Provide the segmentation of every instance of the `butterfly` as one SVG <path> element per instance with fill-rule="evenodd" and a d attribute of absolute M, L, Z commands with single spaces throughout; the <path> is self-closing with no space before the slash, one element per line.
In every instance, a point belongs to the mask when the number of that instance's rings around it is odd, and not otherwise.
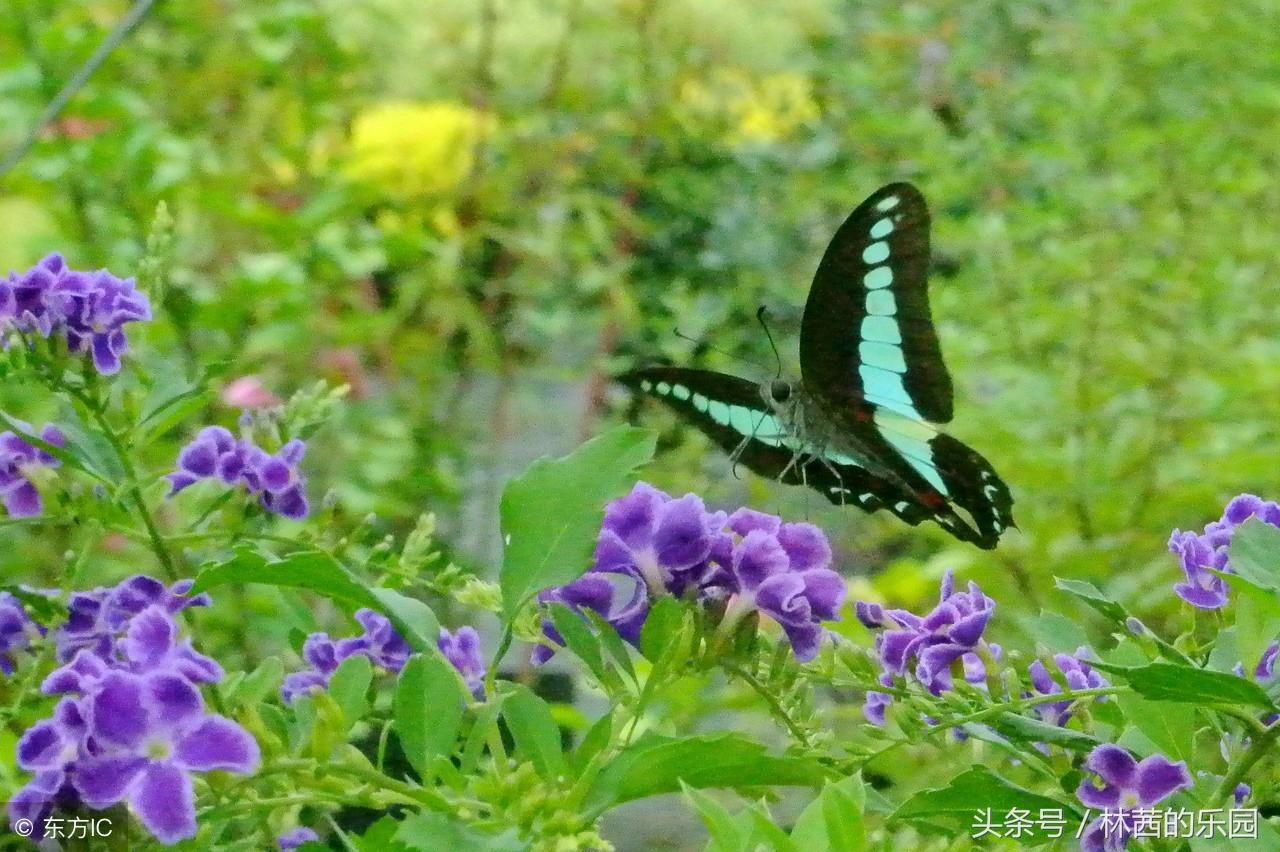
<path fill-rule="evenodd" d="M 640 393 L 655 396 L 726 451 L 732 460 L 762 476 L 815 489 L 833 503 L 891 512 L 912 526 L 931 519 L 959 539 L 990 550 L 1013 521 L 1011 493 L 988 461 L 972 448 L 936 428 L 953 418 L 953 384 L 943 361 L 928 302 L 929 214 L 922 194 L 909 183 L 893 183 L 878 190 L 853 211 L 837 231 L 818 266 L 804 310 L 800 338 L 801 381 L 775 379 L 759 383 L 715 371 L 674 367 L 639 368 L 616 377 L 620 383 Z"/>

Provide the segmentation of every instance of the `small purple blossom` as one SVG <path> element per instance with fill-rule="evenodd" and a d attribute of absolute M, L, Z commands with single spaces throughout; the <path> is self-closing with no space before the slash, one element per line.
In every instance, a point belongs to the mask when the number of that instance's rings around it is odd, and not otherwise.
<path fill-rule="evenodd" d="M 710 568 L 709 560 L 713 549 L 723 538 L 724 513 L 708 513 L 701 499 L 692 493 L 675 499 L 645 483 L 639 481 L 629 494 L 608 504 L 595 551 L 593 571 L 630 575 L 642 580 L 653 594 L 669 593 L 680 596 L 688 589 L 698 587 Z"/>
<path fill-rule="evenodd" d="M 255 769 L 260 755 L 255 740 L 234 721 L 206 712 L 197 684 L 217 682 L 223 675 L 220 665 L 195 651 L 189 639 L 180 637 L 175 614 L 188 606 L 208 604 L 207 596 L 185 597 L 190 580 L 168 586 L 139 574 L 115 586 L 73 596 L 69 622 L 58 631 L 60 659 L 67 663 L 49 674 L 40 687 L 46 695 L 63 695 L 50 718 L 34 723 L 23 735 L 17 746 L 17 765 L 34 776 L 13 798 L 9 807 L 9 820 L 29 819 L 38 826 L 52 811 L 85 805 L 96 810 L 126 800 L 155 837 L 166 845 L 196 835 L 192 773 L 218 770 L 247 774 Z"/>
<path fill-rule="evenodd" d="M 484 682 L 486 667 L 481 653 L 479 636 L 475 629 L 469 626 L 462 626 L 452 634 L 442 627 L 439 632 L 438 647 L 445 658 L 462 676 L 472 695 L 479 700 L 484 697 Z"/>
<path fill-rule="evenodd" d="M 61 464 L 57 458 L 34 446 L 13 431 L 0 432 L 0 496 L 9 515 L 16 517 L 32 517 L 41 514 L 43 507 L 39 492 L 30 477 L 31 468 L 39 466 L 56 467 Z M 38 435 L 46 443 L 59 447 L 65 447 L 66 441 L 61 431 L 52 425 L 45 425 Z M 31 433 L 31 427 L 22 423 L 24 431 Z"/>
<path fill-rule="evenodd" d="M 411 653 L 411 648 L 384 615 L 363 607 L 355 613 L 355 619 L 364 629 L 361 635 L 335 640 L 323 632 L 313 633 L 305 640 L 302 655 L 311 668 L 287 675 L 280 690 L 285 703 L 292 703 L 298 695 L 327 688 L 332 675 L 343 661 L 353 656 L 364 656 L 372 663 L 390 672 L 397 673 L 403 668 Z"/>
<path fill-rule="evenodd" d="M 296 520 L 307 517 L 309 506 L 304 491 L 305 481 L 298 468 L 306 450 L 305 443 L 298 439 L 290 440 L 273 456 L 246 439 L 236 439 L 228 429 L 212 425 L 201 430 L 195 439 L 179 452 L 176 470 L 166 476 L 171 486 L 170 497 L 203 479 L 218 478 L 228 486 L 243 485 L 250 494 L 257 496 L 261 506 L 268 511 Z"/>
<path fill-rule="evenodd" d="M 1280 505 L 1246 493 L 1233 498 L 1225 508 L 1222 518 L 1207 525 L 1202 534 L 1174 529 L 1169 540 L 1169 550 L 1177 555 L 1185 576 L 1185 582 L 1174 585 L 1175 592 L 1188 603 L 1201 609 L 1216 609 L 1226 605 L 1228 597 L 1228 586 L 1225 580 L 1208 569 L 1232 574 L 1229 562 L 1229 547 L 1236 527 L 1251 517 L 1256 517 L 1269 525 L 1280 527 Z"/>
<path fill-rule="evenodd" d="M 674 498 L 640 481 L 629 494 L 608 504 L 590 571 L 571 583 L 539 593 L 539 603 L 560 603 L 578 612 L 592 610 L 611 625 L 624 640 L 637 645 L 641 628 L 648 614 L 651 598 L 661 594 L 725 604 L 719 628 L 727 635 L 749 613 L 760 611 L 779 623 L 799 660 L 808 661 L 816 655 L 824 630 L 820 623 L 835 619 L 847 588 L 839 574 L 830 569 L 831 549 L 822 531 L 810 524 L 784 524 L 778 517 L 743 508 L 730 515 L 708 510 L 695 494 Z M 550 643 L 538 646 L 532 654 L 535 664 L 546 661 L 562 639 L 548 618 L 542 628 Z"/>
<path fill-rule="evenodd" d="M 1075 655 L 1063 654 L 1054 655 L 1053 660 L 1062 678 L 1072 691 L 1109 686 L 1109 682 L 1083 659 L 1087 653 L 1087 649 L 1082 647 L 1076 651 Z M 1062 686 L 1051 676 L 1047 667 L 1039 660 L 1034 660 L 1027 669 L 1036 694 L 1051 695 L 1063 692 Z M 1065 726 L 1069 720 L 1071 700 L 1064 700 L 1039 704 L 1032 709 L 1045 721 L 1056 726 Z"/>
<path fill-rule="evenodd" d="M 364 629 L 361 635 L 334 640 L 325 632 L 312 633 L 304 642 L 302 656 L 309 668 L 287 675 L 281 687 L 281 697 L 289 705 L 300 695 L 328 688 L 331 677 L 342 662 L 352 656 L 365 656 L 374 664 L 391 673 L 400 673 L 413 651 L 387 617 L 370 609 L 362 608 L 355 613 L 355 618 Z M 444 630 L 440 631 L 439 648 L 446 658 L 460 673 L 475 696 L 482 697 L 485 667 L 479 651 L 479 638 L 473 628 L 463 626 L 453 635 Z"/>
<path fill-rule="evenodd" d="M 11 273 L 6 280 L 0 280 L 0 320 L 19 332 L 47 337 L 62 334 L 71 353 L 90 352 L 96 370 L 105 376 L 118 372 L 121 366 L 120 356 L 128 351 L 128 342 L 124 327 L 127 323 L 150 320 L 152 316 L 148 297 L 136 289 L 134 278 L 120 279 L 104 269 L 90 272 L 71 270 L 60 255 L 52 253 L 22 275 Z"/>
<path fill-rule="evenodd" d="M 1117 852 L 1124 849 L 1133 831 L 1129 813 L 1136 808 L 1149 808 L 1177 791 L 1192 786 L 1192 780 L 1184 761 L 1173 763 L 1157 753 L 1138 762 L 1125 750 L 1116 745 L 1104 744 L 1094 749 L 1085 761 L 1084 770 L 1097 776 L 1100 786 L 1092 779 L 1085 778 L 1077 790 L 1076 796 L 1087 807 L 1102 810 L 1103 815 L 1088 825 L 1081 839 L 1081 848 L 1087 852 Z"/>
<path fill-rule="evenodd" d="M 94 746 L 76 760 L 71 781 L 80 798 L 91 808 L 102 809 L 125 799 L 155 837 L 166 844 L 195 836 L 196 826 L 192 773 L 220 770 L 241 774 L 253 773 L 260 761 L 257 741 L 232 720 L 206 712 L 199 692 L 188 679 L 163 670 L 140 675 L 119 671 L 108 672 L 85 700 L 89 738 Z"/>
<path fill-rule="evenodd" d="M 983 594 L 975 583 L 970 582 L 966 591 L 955 591 L 953 573 L 948 569 L 941 583 L 939 604 L 924 618 L 902 609 L 886 610 L 878 604 L 860 601 L 855 604 L 855 614 L 866 627 L 884 630 L 876 637 L 876 646 L 885 674 L 903 676 L 914 659 L 916 678 L 935 695 L 953 687 L 952 667 L 958 660 L 963 664 L 965 679 L 976 683 L 986 678 L 980 650 L 993 654 L 993 647 L 981 638 L 994 610 L 995 601 Z"/>
<path fill-rule="evenodd" d="M 168 587 L 157 579 L 144 575 L 134 575 L 111 587 L 100 587 L 91 591 L 72 593 L 68 607 L 68 620 L 54 632 L 58 660 L 65 663 L 73 659 L 80 650 L 88 649 L 104 660 L 113 660 L 117 642 L 128 629 L 133 617 L 155 605 L 172 615 L 190 606 L 208 606 L 211 600 L 207 594 L 187 596 L 194 582 L 189 579 L 179 581 Z"/>
<path fill-rule="evenodd" d="M 297 827 L 276 838 L 280 852 L 288 852 L 297 849 L 307 842 L 319 842 L 319 835 L 309 827 Z"/>
<path fill-rule="evenodd" d="M 21 601 L 8 592 L 0 592 L 0 669 L 6 676 L 12 675 L 15 669 L 14 654 L 29 648 L 32 642 L 45 633 L 45 628 L 30 617 Z"/>
<path fill-rule="evenodd" d="M 723 624 L 729 628 L 747 613 L 757 610 L 768 615 L 781 625 L 799 661 L 806 662 L 816 657 L 824 631 L 821 622 L 835 620 L 847 590 L 843 577 L 830 568 L 831 550 L 824 534 L 815 526 L 803 523 L 779 524 L 773 531 L 760 524 L 759 512 L 748 517 L 736 512 L 729 520 L 730 529 L 742 536 L 732 546 L 724 582 L 729 595 Z"/>

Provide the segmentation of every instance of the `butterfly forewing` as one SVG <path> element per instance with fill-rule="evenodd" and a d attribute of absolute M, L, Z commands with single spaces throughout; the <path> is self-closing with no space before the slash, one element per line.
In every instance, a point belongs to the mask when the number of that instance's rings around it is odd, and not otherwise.
<path fill-rule="evenodd" d="M 803 316 L 800 353 L 805 386 L 836 410 L 854 414 L 865 411 L 868 403 L 936 423 L 946 423 L 952 418 L 952 386 L 931 320 L 927 290 L 929 254 L 929 217 L 923 197 L 911 184 L 895 183 L 880 189 L 859 206 L 838 229 L 818 266 Z"/>

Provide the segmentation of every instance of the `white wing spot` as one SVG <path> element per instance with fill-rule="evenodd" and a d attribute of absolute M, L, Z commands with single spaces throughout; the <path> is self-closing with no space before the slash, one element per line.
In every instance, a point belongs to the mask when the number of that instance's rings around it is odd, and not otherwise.
<path fill-rule="evenodd" d="M 896 301 L 892 292 L 885 290 L 874 290 L 867 295 L 866 304 L 867 312 L 872 315 L 879 316 L 893 316 L 896 312 Z"/>
<path fill-rule="evenodd" d="M 863 282 L 865 287 L 869 289 L 878 289 L 887 287 L 893 282 L 893 274 L 891 269 L 886 266 L 879 266 L 867 272 L 864 276 Z"/>
<path fill-rule="evenodd" d="M 875 206 L 875 209 L 880 212 L 887 212 L 895 208 L 899 203 L 900 199 L 896 196 L 889 196 L 879 201 Z"/>
<path fill-rule="evenodd" d="M 892 233 L 894 226 L 893 220 L 887 217 L 874 223 L 869 232 L 870 236 L 874 239 L 881 239 Z"/>
<path fill-rule="evenodd" d="M 647 379 L 640 382 L 640 386 L 642 390 L 647 393 L 652 391 L 653 387 L 653 383 Z"/>
<path fill-rule="evenodd" d="M 657 393 L 664 396 L 669 395 L 673 387 L 667 382 L 661 381 L 657 383 L 656 388 Z"/>
<path fill-rule="evenodd" d="M 877 264 L 886 260 L 889 256 L 890 252 L 888 243 L 884 241 L 877 241 L 869 244 L 864 250 L 862 254 L 862 258 L 865 263 L 872 264 Z"/>

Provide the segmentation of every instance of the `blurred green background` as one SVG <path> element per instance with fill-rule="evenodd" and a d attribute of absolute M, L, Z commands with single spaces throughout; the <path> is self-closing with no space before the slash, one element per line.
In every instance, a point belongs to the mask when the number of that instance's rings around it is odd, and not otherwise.
<path fill-rule="evenodd" d="M 539 454 L 564 452 L 610 423 L 632 417 L 664 429 L 664 454 L 645 476 L 664 488 L 815 520 L 834 539 L 855 592 L 909 604 L 932 598 L 942 568 L 955 567 L 1003 602 L 998 629 L 1016 635 L 1044 605 L 1085 617 L 1051 589 L 1053 575 L 1091 579 L 1158 624 L 1177 615 L 1169 530 L 1203 526 L 1238 491 L 1280 497 L 1280 337 L 1275 330 L 1280 301 L 1280 67 L 1275 54 L 1277 3 L 1037 2 L 901 3 L 834 0 L 480 0 L 476 2 L 175 0 L 158 3 L 0 184 L 0 271 L 23 270 L 54 249 L 77 265 L 133 274 L 159 201 L 177 223 L 165 320 L 130 333 L 138 348 L 186 367 L 227 361 L 226 380 L 253 374 L 282 398 L 320 378 L 352 386 L 349 403 L 315 440 L 307 463 L 313 500 L 332 490 L 351 522 L 375 511 L 388 531 L 403 532 L 422 510 L 439 514 L 441 538 L 458 559 L 487 572 L 497 557 L 496 502 L 503 481 Z M 800 490 L 731 476 L 726 460 L 651 404 L 637 408 L 607 380 L 612 372 L 659 358 L 765 378 L 771 356 L 752 314 L 766 304 L 790 369 L 807 285 L 828 237 L 851 208 L 879 185 L 904 178 L 920 185 L 934 215 L 933 313 L 958 392 L 954 434 L 983 451 L 1013 488 L 1018 526 L 990 555 L 950 540 L 937 529 L 830 507 Z M 123 0 L 7 0 L 0 22 L 0 157 L 16 146 L 44 107 L 129 7 Z M 8 528 L 0 565 L 6 579 L 29 579 L 57 543 Z M 2 389 L 4 409 L 38 419 L 29 389 Z M 163 473 L 193 422 L 153 462 Z M 237 411 L 224 404 L 204 418 L 231 426 Z"/>

